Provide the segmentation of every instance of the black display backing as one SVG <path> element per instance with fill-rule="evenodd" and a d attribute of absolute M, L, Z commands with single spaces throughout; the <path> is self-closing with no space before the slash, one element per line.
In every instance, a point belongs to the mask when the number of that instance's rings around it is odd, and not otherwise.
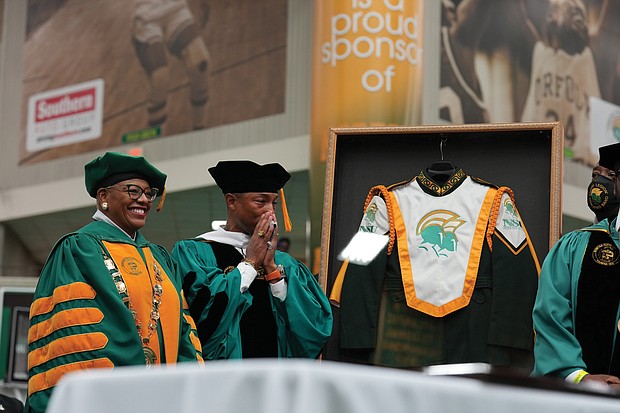
<path fill-rule="evenodd" d="M 417 175 L 424 168 L 441 159 L 440 145 L 443 139 L 443 159 L 451 161 L 468 175 L 480 178 L 499 186 L 508 186 L 513 190 L 517 208 L 534 245 L 541 264 L 548 251 L 560 236 L 563 138 L 560 123 L 512 123 L 511 124 L 453 125 L 409 127 L 341 128 L 331 129 L 330 134 L 328 159 L 326 167 L 326 181 L 321 243 L 321 267 L 319 277 L 322 286 L 329 293 L 336 275 L 342 263 L 336 258 L 357 230 L 363 214 L 363 205 L 370 187 L 381 184 L 386 185 L 409 180 Z M 335 321 L 331 344 L 337 341 L 337 309 L 335 309 Z"/>

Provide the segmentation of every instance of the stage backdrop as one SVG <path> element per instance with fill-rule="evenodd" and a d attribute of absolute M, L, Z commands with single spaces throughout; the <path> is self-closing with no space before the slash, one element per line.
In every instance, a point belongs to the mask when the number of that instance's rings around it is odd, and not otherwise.
<path fill-rule="evenodd" d="M 284 106 L 287 21 L 287 0 L 240 0 L 218 1 L 194 0 L 116 0 L 96 1 L 74 0 L 29 0 L 27 30 L 24 51 L 22 138 L 20 164 L 36 162 L 114 146 L 262 117 L 283 112 Z"/>
<path fill-rule="evenodd" d="M 311 169 L 310 173 L 311 195 L 311 244 L 315 251 L 314 264 L 318 263 L 316 252 L 320 244 L 320 231 L 325 175 L 326 150 L 330 127 L 384 125 L 415 125 L 421 123 L 421 111 L 423 43 L 423 0 L 315 0 L 311 126 Z M 318 273 L 318 267 L 314 265 L 314 271 Z"/>

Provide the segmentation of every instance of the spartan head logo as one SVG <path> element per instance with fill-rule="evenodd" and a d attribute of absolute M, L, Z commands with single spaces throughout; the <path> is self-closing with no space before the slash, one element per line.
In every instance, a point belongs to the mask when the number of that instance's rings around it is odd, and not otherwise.
<path fill-rule="evenodd" d="M 606 187 L 598 182 L 594 182 L 591 186 L 590 192 L 588 198 L 588 203 L 591 208 L 597 210 L 602 208 L 608 203 L 609 199 L 609 194 Z"/>
<path fill-rule="evenodd" d="M 377 204 L 373 202 L 368 205 L 365 212 L 360 226 L 359 231 L 366 232 L 375 232 L 376 228 L 376 214 L 378 210 Z"/>
<path fill-rule="evenodd" d="M 466 222 L 456 213 L 446 210 L 434 210 L 425 215 L 418 224 L 416 230 L 416 235 L 422 236 L 422 242 L 418 248 L 428 251 L 432 250 L 437 257 L 447 257 L 449 252 L 453 252 L 457 250 L 458 244 L 458 239 L 456 235 L 457 229 Z"/>
<path fill-rule="evenodd" d="M 521 222 L 513 202 L 509 197 L 504 201 L 505 213 L 502 218 L 503 224 L 503 229 L 513 229 L 521 227 Z"/>
<path fill-rule="evenodd" d="M 365 212 L 365 216 L 364 219 L 369 223 L 374 223 L 375 221 L 376 211 L 377 213 L 378 209 L 377 205 L 373 202 L 367 208 Z"/>

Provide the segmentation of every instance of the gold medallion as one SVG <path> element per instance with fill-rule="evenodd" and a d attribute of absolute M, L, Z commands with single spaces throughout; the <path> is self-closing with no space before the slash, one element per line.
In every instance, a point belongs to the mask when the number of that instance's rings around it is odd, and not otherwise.
<path fill-rule="evenodd" d="M 592 257 L 595 262 L 600 265 L 607 266 L 612 266 L 617 264 L 620 260 L 620 255 L 618 249 L 613 244 L 609 243 L 602 243 L 595 247 L 592 253 Z"/>
<path fill-rule="evenodd" d="M 146 367 L 150 367 L 150 366 L 155 364 L 155 363 L 157 359 L 155 352 L 150 348 L 145 346 L 143 348 L 146 366 Z"/>

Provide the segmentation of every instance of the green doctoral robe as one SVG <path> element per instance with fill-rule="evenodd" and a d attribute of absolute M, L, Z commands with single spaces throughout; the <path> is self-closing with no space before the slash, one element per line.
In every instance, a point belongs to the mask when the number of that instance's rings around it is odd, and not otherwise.
<path fill-rule="evenodd" d="M 150 243 L 138 231 L 135 242 L 119 229 L 105 222 L 95 221 L 74 232 L 61 238 L 53 248 L 41 273 L 30 312 L 29 347 L 29 375 L 27 411 L 43 412 L 54 387 L 60 377 L 67 372 L 86 368 L 145 365 L 145 356 L 134 318 L 122 300 L 103 258 L 103 249 L 112 257 L 118 269 L 128 268 L 134 272 L 126 277 L 129 297 L 137 307 L 139 299 L 148 301 L 141 307 L 151 310 L 152 288 L 148 273 L 153 274 L 153 259 L 164 276 L 162 299 L 155 337 L 151 336 L 151 341 L 158 341 L 157 363 L 169 363 L 201 360 L 199 343 L 193 322 L 184 306 L 181 291 L 181 277 L 175 262 L 163 247 Z M 146 336 L 150 316 L 146 316 L 142 321 L 142 336 Z M 119 260 L 119 254 L 110 253 L 109 248 L 119 251 L 124 258 Z"/>
<path fill-rule="evenodd" d="M 201 336 L 203 359 L 208 360 L 242 358 L 242 347 L 240 325 L 242 316 L 252 304 L 253 297 L 249 290 L 240 292 L 241 274 L 238 268 L 232 266 L 226 274 L 218 266 L 217 259 L 209 242 L 198 239 L 178 241 L 172 252 L 173 256 L 177 261 L 185 278 L 184 292 L 201 335 L 201 327 L 209 315 L 217 296 L 226 295 L 226 308 L 217 309 L 219 321 L 212 334 L 208 337 Z M 284 301 L 269 295 L 269 299 L 277 330 L 277 353 L 279 358 L 316 358 L 332 332 L 332 314 L 329 302 L 315 277 L 306 266 L 285 253 L 276 250 L 275 263 L 284 267 L 286 273 L 287 293 Z M 198 310 L 199 314 L 194 312 L 197 297 L 204 297 L 206 288 L 208 297 Z"/>
<path fill-rule="evenodd" d="M 590 238 L 601 231 L 609 234 L 615 246 L 619 247 L 619 241 L 615 218 L 611 223 L 605 220 L 584 229 L 571 232 L 563 236 L 550 251 L 543 264 L 539 282 L 539 287 L 533 312 L 533 319 L 536 336 L 534 349 L 535 363 L 532 375 L 545 375 L 563 378 L 578 370 L 584 370 L 594 374 L 604 374 L 609 372 L 603 371 L 590 371 L 584 359 L 584 349 L 578 338 L 579 333 L 576 328 L 578 319 L 578 311 L 588 311 L 588 308 L 577 308 L 578 300 L 584 298 L 579 296 L 580 277 L 584 277 L 587 259 L 592 254 L 586 254 Z M 611 318 L 615 317 L 615 322 L 609 323 L 608 337 L 613 338 L 611 343 L 598 342 L 593 345 L 608 349 L 617 348 L 618 320 L 620 320 L 620 308 L 616 302 L 610 304 Z M 598 278 L 602 275 L 598 271 L 594 271 L 594 276 Z M 602 318 L 602 314 L 594 318 Z"/>

